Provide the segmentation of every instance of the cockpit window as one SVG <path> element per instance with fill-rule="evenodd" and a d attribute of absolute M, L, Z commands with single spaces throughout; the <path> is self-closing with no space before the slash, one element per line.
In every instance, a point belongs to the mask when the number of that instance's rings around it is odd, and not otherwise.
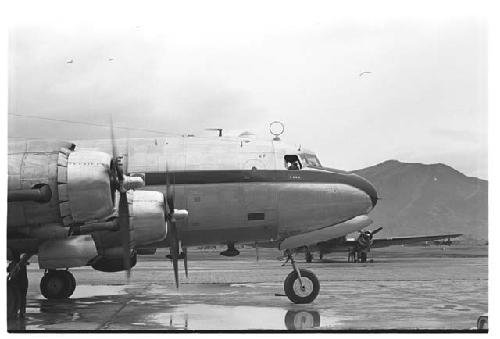
<path fill-rule="evenodd" d="M 319 160 L 316 155 L 307 153 L 304 153 L 300 154 L 300 157 L 303 161 L 305 165 L 305 166 L 316 167 L 322 167 L 322 166 Z"/>
<path fill-rule="evenodd" d="M 296 155 L 285 155 L 284 158 L 284 162 L 285 168 L 287 168 L 289 170 L 298 170 L 302 169 L 302 164 L 300 161 L 298 156 Z"/>

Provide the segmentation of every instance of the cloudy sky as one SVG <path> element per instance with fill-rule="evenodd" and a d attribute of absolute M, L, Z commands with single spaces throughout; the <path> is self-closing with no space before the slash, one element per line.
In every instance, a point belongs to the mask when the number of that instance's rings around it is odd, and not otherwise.
<path fill-rule="evenodd" d="M 446 163 L 470 176 L 487 177 L 487 21 L 470 8 L 446 7 L 449 2 L 406 2 L 402 5 L 392 2 L 370 2 L 212 1 L 208 2 L 176 1 L 158 6 L 157 2 L 110 2 L 105 5 L 78 3 L 52 11 L 43 6 L 32 8 L 32 16 L 20 15 L 10 24 L 8 56 L 9 60 L 8 129 L 9 137 L 77 139 L 108 137 L 109 128 L 26 118 L 19 115 L 107 124 L 111 113 L 116 125 L 162 131 L 175 135 L 190 133 L 206 136 L 205 128 L 224 128 L 226 134 L 235 135 L 247 130 L 268 139 L 268 124 L 278 119 L 285 123 L 284 140 L 315 150 L 325 165 L 348 170 L 357 169 L 391 159 L 411 162 Z M 149 131 L 128 132 L 128 136 L 159 136 Z"/>

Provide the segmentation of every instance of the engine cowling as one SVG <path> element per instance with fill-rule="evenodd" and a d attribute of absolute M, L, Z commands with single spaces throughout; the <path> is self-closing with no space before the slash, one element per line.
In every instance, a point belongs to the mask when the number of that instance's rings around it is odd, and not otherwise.
<path fill-rule="evenodd" d="M 112 215 L 114 206 L 114 190 L 112 186 L 113 176 L 110 171 L 111 155 L 102 152 L 87 150 L 81 150 L 75 151 L 75 144 L 60 142 L 45 143 L 25 141 L 9 144 L 8 195 L 8 220 L 7 224 L 9 228 L 22 227 L 52 223 L 58 223 L 68 226 L 73 224 L 102 219 Z"/>
<path fill-rule="evenodd" d="M 120 253 L 120 255 L 110 255 L 100 256 L 91 262 L 91 266 L 96 270 L 104 272 L 116 272 L 123 271 L 126 269 L 124 265 L 123 258 Z M 130 268 L 134 267 L 137 262 L 137 254 L 134 250 L 130 254 Z M 112 250 L 121 250 L 121 248 L 116 248 Z"/>
<path fill-rule="evenodd" d="M 111 180 L 110 169 L 112 157 L 108 153 L 93 151 L 77 151 L 69 154 L 67 161 L 66 172 L 63 167 L 59 165 L 58 172 L 58 183 L 59 199 L 62 200 L 67 197 L 67 204 L 61 203 L 61 216 L 64 218 L 70 216 L 73 222 L 83 222 L 91 220 L 99 220 L 108 216 L 113 212 L 114 204 L 114 191 Z"/>
<path fill-rule="evenodd" d="M 166 236 L 166 232 L 164 196 L 162 193 L 154 191 L 136 191 L 128 193 L 129 208 L 130 214 L 130 227 L 132 247 L 140 247 L 163 240 Z M 119 232 L 103 231 L 93 233 L 94 240 L 100 256 L 91 264 L 94 269 L 106 272 L 114 272 L 124 270 L 123 263 L 123 251 L 121 245 L 121 236 Z M 131 253 L 131 263 L 135 266 L 136 258 L 136 252 Z M 117 198 L 117 204 L 119 199 Z"/>
<path fill-rule="evenodd" d="M 119 231 L 98 231 L 88 235 L 65 236 L 64 232 L 60 234 L 61 238 L 44 241 L 39 249 L 39 266 L 43 269 L 54 269 L 90 265 L 97 270 L 107 272 L 115 272 L 124 270 L 123 259 L 122 239 Z M 154 191 L 132 191 L 128 193 L 130 217 L 130 227 L 132 248 L 143 246 L 163 240 L 166 236 L 164 197 L 162 193 Z M 130 252 L 131 268 L 135 265 L 137 258 L 136 250 Z M 55 225 L 51 228 L 64 229 L 64 227 Z M 116 204 L 119 204 L 119 195 L 116 199 Z"/>

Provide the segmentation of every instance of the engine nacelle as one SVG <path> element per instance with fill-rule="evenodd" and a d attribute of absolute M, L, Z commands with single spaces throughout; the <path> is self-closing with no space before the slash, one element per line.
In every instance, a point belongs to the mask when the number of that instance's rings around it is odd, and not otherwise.
<path fill-rule="evenodd" d="M 101 152 L 89 150 L 81 150 L 75 151 L 75 144 L 60 142 L 47 143 L 31 141 L 9 143 L 8 193 L 7 226 L 13 228 L 47 224 L 63 224 L 67 226 L 77 223 L 99 220 L 108 217 L 113 213 L 114 203 L 114 190 L 112 186 L 112 177 L 110 173 L 111 155 Z"/>
<path fill-rule="evenodd" d="M 88 264 L 90 260 L 96 257 L 98 253 L 94 241 L 90 235 L 82 235 L 78 236 L 75 236 L 64 239 L 56 239 L 43 242 L 39 248 L 38 253 L 38 261 L 40 269 L 52 269 L 76 267 L 84 266 Z"/>
<path fill-rule="evenodd" d="M 112 156 L 106 153 L 94 151 L 77 151 L 69 154 L 67 161 L 66 173 L 64 173 L 63 167 L 59 167 L 58 176 L 60 201 L 62 195 L 68 195 L 67 208 L 61 207 L 61 215 L 64 217 L 68 215 L 71 216 L 74 222 L 82 222 L 92 220 L 98 220 L 106 217 L 112 214 L 114 206 L 114 192 L 111 184 L 110 169 Z"/>
<path fill-rule="evenodd" d="M 165 219 L 164 196 L 161 192 L 153 191 L 134 191 L 132 205 L 130 210 L 131 218 L 131 223 L 133 230 L 133 236 L 132 238 L 136 247 L 139 247 L 163 240 L 166 236 L 166 224 Z"/>
<path fill-rule="evenodd" d="M 120 231 L 102 231 L 94 232 L 90 235 L 84 235 L 65 237 L 64 227 L 55 225 L 50 228 L 48 224 L 44 229 L 39 231 L 55 236 L 54 230 L 60 230 L 57 234 L 61 233 L 61 239 L 55 239 L 44 241 L 39 249 L 39 264 L 41 269 L 51 269 L 84 266 L 90 264 L 94 269 L 106 272 L 114 272 L 124 270 L 123 261 L 122 236 Z M 130 237 L 132 248 L 143 246 L 163 240 L 166 236 L 166 229 L 164 203 L 164 197 L 162 193 L 154 191 L 132 191 L 128 193 L 128 197 L 130 217 Z M 134 250 L 131 256 L 131 266 L 135 266 L 136 254 Z M 119 194 L 116 199 L 116 204 L 119 204 Z"/>
<path fill-rule="evenodd" d="M 128 192 L 127 199 L 129 203 L 130 221 L 130 239 L 133 247 L 138 247 L 143 246 L 163 240 L 166 236 L 165 210 L 164 207 L 164 197 L 161 192 L 153 191 L 135 191 Z M 91 264 L 94 269 L 106 272 L 114 272 L 124 270 L 123 263 L 123 259 L 122 238 L 120 232 L 104 231 L 92 233 L 100 256 Z M 136 257 L 131 258 L 131 264 L 135 266 Z M 119 204 L 119 198 L 118 196 L 115 203 Z M 133 255 L 136 256 L 135 250 Z"/>
<path fill-rule="evenodd" d="M 100 256 L 93 260 L 91 264 L 92 268 L 99 271 L 106 272 L 117 272 L 125 270 L 123 259 L 122 255 L 121 257 L 122 249 L 120 248 L 113 248 L 110 252 L 119 252 L 120 255 L 110 255 Z M 130 266 L 131 268 L 135 266 L 137 262 L 137 254 L 134 250 L 130 255 Z"/>

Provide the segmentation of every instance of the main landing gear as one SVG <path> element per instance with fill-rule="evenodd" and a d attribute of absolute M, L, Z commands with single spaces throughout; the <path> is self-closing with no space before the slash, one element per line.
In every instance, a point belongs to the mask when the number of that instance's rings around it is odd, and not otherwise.
<path fill-rule="evenodd" d="M 306 250 L 305 257 L 305 259 L 307 263 L 311 263 L 313 259 L 313 254 L 308 250 Z"/>
<path fill-rule="evenodd" d="M 241 253 L 235 248 L 235 244 L 233 243 L 228 243 L 227 246 L 228 246 L 226 250 L 221 252 L 220 251 L 220 255 L 227 256 L 227 257 L 231 257 L 239 255 Z"/>
<path fill-rule="evenodd" d="M 73 293 L 76 287 L 76 282 L 74 277 L 72 273 L 67 270 L 47 270 L 41 280 L 40 284 L 40 288 L 42 295 L 46 298 L 50 300 L 55 299 L 66 299 L 70 297 Z"/>
<path fill-rule="evenodd" d="M 366 263 L 367 261 L 367 252 L 365 251 L 360 250 L 356 249 L 350 249 L 348 252 L 348 262 L 359 263 Z M 373 263 L 373 259 L 370 259 L 370 263 Z"/>
<path fill-rule="evenodd" d="M 313 272 L 305 269 L 299 269 L 290 251 L 286 249 L 285 254 L 287 259 L 283 266 L 289 261 L 292 263 L 293 270 L 287 277 L 284 282 L 284 290 L 287 297 L 293 302 L 297 304 L 304 304 L 313 302 L 318 295 L 320 288 L 319 281 Z"/>

